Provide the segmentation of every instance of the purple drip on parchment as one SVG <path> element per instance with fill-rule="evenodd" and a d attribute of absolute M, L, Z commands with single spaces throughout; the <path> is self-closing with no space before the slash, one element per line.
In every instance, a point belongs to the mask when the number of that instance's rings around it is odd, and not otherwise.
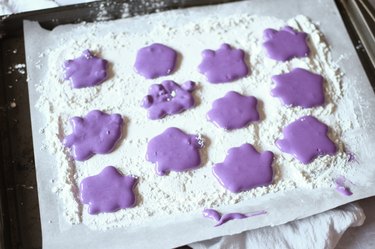
<path fill-rule="evenodd" d="M 317 157 L 323 155 L 334 155 L 337 150 L 336 146 L 330 139 L 327 134 L 328 132 L 328 127 L 315 118 L 311 116 L 304 116 L 293 122 L 287 126 L 283 128 L 283 139 L 278 139 L 276 142 L 277 147 L 283 152 L 288 153 L 292 155 L 297 159 L 304 164 L 307 164 L 311 162 Z"/>
<path fill-rule="evenodd" d="M 171 115 L 180 113 L 194 106 L 194 99 L 191 92 L 195 89 L 195 83 L 191 81 L 186 82 L 181 86 L 173 81 L 169 80 L 168 81 L 164 81 L 160 84 L 153 84 L 149 89 L 149 93 L 143 99 L 141 106 L 148 109 L 148 117 L 153 120 L 157 119 L 161 119 L 167 115 Z"/>
<path fill-rule="evenodd" d="M 84 117 L 74 117 L 70 119 L 73 130 L 72 134 L 69 135 L 64 138 L 63 143 L 65 146 L 71 148 L 71 152 L 74 159 L 79 161 L 83 161 L 88 159 L 95 154 L 105 154 L 111 152 L 121 137 L 121 133 L 123 122 L 121 115 L 117 114 L 107 114 L 98 110 L 93 110 Z"/>
<path fill-rule="evenodd" d="M 246 64 L 244 59 L 245 55 L 244 51 L 240 49 L 233 49 L 230 45 L 226 44 L 222 44 L 220 48 L 216 51 L 208 49 L 202 52 L 202 61 L 198 68 L 200 73 L 204 74 L 210 83 L 222 83 L 231 82 L 238 79 L 246 76 L 249 72 L 248 66 Z"/>
<path fill-rule="evenodd" d="M 80 186 L 81 200 L 83 204 L 88 204 L 89 206 L 88 212 L 91 214 L 113 212 L 127 208 L 134 207 L 136 203 L 136 198 L 134 193 L 134 189 L 137 181 L 137 179 L 131 176 L 126 176 L 119 173 L 115 167 L 111 166 L 107 166 L 97 175 L 84 178 L 81 182 Z"/>
<path fill-rule="evenodd" d="M 85 50 L 80 57 L 72 60 L 68 60 L 64 62 L 65 80 L 69 79 L 71 83 L 73 88 L 79 88 L 90 87 L 101 84 L 103 82 L 107 79 L 107 68 L 108 62 L 105 60 L 95 56 L 91 54 L 90 50 Z"/>
<path fill-rule="evenodd" d="M 355 162 L 358 163 L 357 157 L 355 153 L 350 151 L 350 150 L 345 149 L 345 153 L 348 157 L 347 161 L 351 163 Z"/>
<path fill-rule="evenodd" d="M 228 153 L 223 163 L 218 163 L 213 166 L 213 173 L 218 180 L 225 188 L 234 193 L 249 190 L 256 187 L 268 185 L 272 183 L 273 175 L 272 163 L 273 161 L 273 152 L 267 151 L 261 153 L 257 152 L 251 144 L 243 144 L 242 146 L 229 149 Z"/>
<path fill-rule="evenodd" d="M 161 76 L 165 76 L 170 74 L 174 71 L 176 64 L 177 56 L 177 52 L 171 48 L 162 44 L 155 43 L 151 45 L 143 48 L 142 48 L 137 52 L 136 61 L 134 66 L 136 71 L 147 79 L 154 79 Z"/>
<path fill-rule="evenodd" d="M 275 85 L 270 94 L 275 97 L 279 97 L 284 105 L 289 106 L 300 106 L 304 108 L 309 108 L 319 106 L 324 104 L 324 97 L 323 84 L 324 80 L 322 76 L 318 74 L 313 73 L 301 68 L 295 68 L 289 73 L 282 74 L 278 75 L 272 77 L 272 81 L 276 84 Z"/>
<path fill-rule="evenodd" d="M 252 96 L 245 96 L 233 91 L 229 91 L 225 96 L 214 101 L 212 105 L 212 109 L 207 113 L 208 120 L 212 122 L 219 127 L 229 130 L 237 129 L 242 128 L 248 126 L 252 122 L 259 121 L 259 114 L 257 110 L 257 99 Z"/>
<path fill-rule="evenodd" d="M 297 32 L 292 27 L 287 26 L 279 31 L 272 29 L 266 29 L 263 34 L 264 40 L 263 46 L 265 49 L 268 56 L 269 57 L 275 60 L 282 61 L 286 61 L 295 57 L 307 57 L 311 53 L 306 40 L 307 38 L 307 34 L 303 32 Z"/>
<path fill-rule="evenodd" d="M 356 157 L 354 153 L 348 153 L 348 162 L 355 162 L 356 161 Z"/>
<path fill-rule="evenodd" d="M 349 182 L 344 176 L 339 176 L 335 181 L 336 187 L 335 189 L 341 194 L 345 196 L 349 196 L 353 194 L 350 189 L 350 188 L 346 186 L 346 183 Z"/>
<path fill-rule="evenodd" d="M 204 217 L 210 218 L 218 222 L 215 226 L 216 227 L 221 225 L 231 220 L 238 219 L 242 219 L 257 216 L 267 214 L 267 212 L 263 210 L 262 211 L 258 211 L 249 213 L 242 214 L 244 213 L 230 213 L 222 215 L 217 211 L 214 209 L 204 209 L 203 214 Z"/>
<path fill-rule="evenodd" d="M 174 171 L 179 172 L 197 168 L 200 164 L 201 160 L 199 151 L 202 147 L 202 143 L 196 135 L 187 134 L 175 127 L 172 127 L 167 129 L 161 134 L 155 137 L 150 140 L 147 147 L 146 160 L 147 160 L 155 164 L 156 168 L 156 173 L 161 176 L 166 174 L 170 171 Z"/>

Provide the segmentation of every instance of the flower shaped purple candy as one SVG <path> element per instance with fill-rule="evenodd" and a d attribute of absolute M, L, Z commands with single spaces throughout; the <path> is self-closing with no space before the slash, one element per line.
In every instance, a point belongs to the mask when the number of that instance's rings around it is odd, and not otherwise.
<path fill-rule="evenodd" d="M 81 200 L 83 204 L 88 204 L 89 206 L 88 213 L 93 214 L 108 212 L 113 212 L 127 208 L 134 207 L 136 203 L 136 198 L 134 193 L 134 189 L 137 182 L 137 179 L 131 176 L 124 176 L 118 172 L 116 168 L 112 166 L 107 166 L 97 175 L 88 177 L 82 180 L 80 186 Z"/>
<path fill-rule="evenodd" d="M 95 154 L 105 154 L 111 152 L 120 138 L 123 122 L 121 115 L 117 114 L 107 114 L 98 110 L 93 110 L 87 114 L 85 118 L 78 117 L 74 117 L 70 120 L 73 128 L 73 133 L 64 138 L 63 143 L 65 146 L 71 148 L 74 159 L 79 161 L 83 161 L 88 159 Z"/>
<path fill-rule="evenodd" d="M 218 99 L 213 102 L 212 108 L 207 114 L 208 119 L 214 123 L 218 126 L 228 130 L 231 130 L 246 127 L 251 122 L 259 120 L 259 114 L 257 110 L 257 98 L 250 96 L 245 96 L 233 91 L 229 91 L 224 97 Z"/>
<path fill-rule="evenodd" d="M 231 48 L 231 46 L 227 44 L 222 44 L 220 48 L 216 51 L 208 49 L 203 51 L 202 54 L 203 59 L 199 67 L 199 71 L 206 76 L 208 81 L 211 83 L 221 83 L 230 82 L 246 76 L 249 72 L 248 67 L 245 62 L 244 58 L 245 54 L 243 50 Z"/>
<path fill-rule="evenodd" d="M 161 119 L 167 115 L 171 115 L 179 113 L 184 111 L 194 106 L 194 99 L 191 93 L 195 87 L 195 83 L 191 81 L 186 82 L 181 86 L 173 81 L 167 80 L 169 81 L 164 81 L 160 84 L 154 84 L 150 87 L 148 95 L 144 97 L 142 104 L 143 107 L 148 109 L 148 117 L 153 120 L 157 119 Z"/>
<path fill-rule="evenodd" d="M 328 154 L 331 155 L 335 154 L 337 150 L 336 146 L 330 139 L 327 134 L 328 132 L 328 127 L 312 116 L 304 116 L 293 122 L 287 126 L 283 128 L 283 139 L 277 139 L 276 144 L 281 151 L 288 153 L 292 155 L 297 159 L 304 164 L 307 164 L 311 162 L 320 155 L 324 155 Z"/>
<path fill-rule="evenodd" d="M 151 139 L 148 144 L 147 149 L 146 160 L 155 163 L 157 175 L 164 175 L 171 171 L 179 172 L 197 168 L 201 162 L 199 150 L 202 146 L 202 143 L 196 135 L 187 134 L 175 127 L 172 127 L 167 129 L 161 134 Z"/>
<path fill-rule="evenodd" d="M 257 152 L 251 144 L 243 144 L 243 146 L 231 148 L 228 153 L 223 163 L 218 163 L 213 166 L 213 172 L 215 176 L 222 185 L 233 193 L 249 190 L 256 187 L 268 185 L 272 183 L 273 175 L 272 163 L 273 161 L 273 152 L 267 151 L 261 153 Z"/>
<path fill-rule="evenodd" d="M 301 68 L 295 68 L 289 73 L 282 74 L 278 75 L 272 77 L 272 81 L 275 83 L 275 87 L 272 89 L 271 94 L 272 96 L 279 97 L 283 103 L 287 106 L 300 106 L 304 108 L 309 108 L 318 106 L 324 104 L 324 95 L 323 84 L 324 80 L 322 76 L 318 74 L 313 73 Z"/>
<path fill-rule="evenodd" d="M 134 66 L 136 70 L 139 74 L 143 76 L 147 79 L 153 79 L 161 76 L 165 76 L 171 74 L 175 68 L 177 56 L 177 52 L 171 48 L 162 44 L 154 43 L 154 44 L 140 49 L 137 54 L 136 61 Z"/>
<path fill-rule="evenodd" d="M 287 26 L 279 31 L 272 29 L 268 29 L 264 30 L 264 40 L 263 47 L 265 48 L 266 52 L 270 58 L 275 60 L 282 61 L 286 61 L 295 57 L 304 57 L 308 56 L 310 51 L 306 40 L 307 34 L 303 32 L 298 32 L 294 30 L 291 27 Z"/>
<path fill-rule="evenodd" d="M 72 60 L 68 60 L 64 62 L 65 80 L 69 79 L 71 82 L 73 88 L 79 88 L 90 87 L 101 84 L 103 82 L 107 79 L 107 68 L 108 62 L 105 60 L 95 56 L 91 54 L 90 50 L 85 50 L 80 57 Z"/>

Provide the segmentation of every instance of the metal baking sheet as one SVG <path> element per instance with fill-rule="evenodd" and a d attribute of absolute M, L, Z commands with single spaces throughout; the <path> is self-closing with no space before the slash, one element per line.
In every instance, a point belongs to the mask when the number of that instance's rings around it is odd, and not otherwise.
<path fill-rule="evenodd" d="M 161 4 L 150 4 L 146 6 L 143 1 L 112 0 L 110 4 L 106 1 L 62 7 L 51 9 L 11 15 L 0 18 L 0 61 L 0 170 L 0 210 L 2 218 L 0 222 L 0 248 L 42 248 L 42 242 L 34 162 L 29 105 L 28 100 L 28 91 L 26 81 L 26 74 L 22 74 L 16 71 L 8 75 L 9 68 L 17 64 L 25 64 L 22 24 L 23 19 L 38 21 L 43 27 L 51 29 L 57 25 L 82 21 L 92 22 L 97 18 L 99 11 L 99 6 L 103 5 L 109 19 L 115 19 L 121 17 L 123 13 L 121 7 L 124 2 L 129 2 L 129 16 L 153 13 L 157 9 L 161 11 L 169 9 L 226 2 L 231 1 L 205 0 L 173 1 L 169 0 L 159 1 L 149 1 L 155 3 L 161 2 Z M 336 4 L 358 54 L 372 84 L 375 83 L 375 70 L 369 60 L 365 50 L 361 47 L 361 43 L 342 3 L 349 2 L 355 0 L 335 0 Z M 17 107 L 10 107 L 14 100 Z M 366 204 L 367 199 L 360 203 Z"/>
<path fill-rule="evenodd" d="M 365 102 L 366 106 L 356 106 L 359 110 L 359 118 L 364 125 L 363 129 L 355 131 L 348 136 L 363 136 L 360 144 L 368 144 L 366 148 L 359 152 L 363 169 L 360 174 L 366 184 L 353 186 L 354 196 L 339 199 L 335 190 L 298 190 L 290 192 L 268 195 L 241 206 L 245 210 L 265 209 L 270 213 L 266 216 L 255 217 L 252 223 L 245 220 L 229 223 L 225 226 L 213 228 L 211 222 L 202 222 L 202 217 L 185 215 L 171 223 L 167 222 L 156 224 L 152 227 L 146 227 L 122 230 L 113 230 L 104 232 L 92 231 L 82 225 L 76 225 L 65 231 L 60 230 L 59 221 L 55 222 L 58 215 L 57 197 L 50 192 L 50 183 L 42 176 L 54 174 L 52 165 L 53 157 L 45 152 L 35 150 L 37 171 L 39 186 L 39 197 L 41 202 L 43 233 L 47 237 L 44 241 L 46 248 L 62 248 L 74 243 L 75 246 L 89 246 L 93 248 L 102 248 L 108 246 L 108 240 L 112 248 L 121 248 L 124 243 L 133 248 L 163 248 L 177 246 L 196 241 L 223 235 L 236 233 L 246 230 L 268 225 L 278 225 L 298 218 L 302 218 L 352 201 L 374 195 L 375 177 L 375 170 L 371 161 L 372 157 L 371 152 L 374 147 L 374 127 L 371 122 L 369 111 L 375 107 L 375 96 L 351 44 L 339 14 L 333 1 L 325 1 L 318 4 L 313 0 L 301 2 L 291 0 L 283 1 L 286 7 L 282 12 L 273 8 L 275 1 L 254 1 L 228 5 L 203 10 L 223 14 L 227 14 L 234 11 L 240 13 L 246 11 L 259 15 L 269 15 L 287 19 L 299 14 L 303 14 L 320 23 L 320 28 L 333 48 L 333 57 L 337 60 L 341 54 L 346 54 L 345 58 L 340 61 L 340 65 L 345 74 L 343 84 L 352 84 L 356 86 L 356 92 Z M 41 74 L 46 73 L 33 66 L 40 50 L 35 50 L 41 39 L 45 42 L 49 32 L 39 29 L 35 23 L 26 22 L 25 31 L 28 69 L 30 78 L 29 87 L 32 107 L 38 97 L 34 87 L 33 80 L 41 79 Z M 38 125 L 43 124 L 43 118 L 39 112 L 32 108 L 32 116 L 34 136 L 34 148 L 40 148 L 43 138 L 38 132 Z M 186 10 L 193 16 L 200 10 Z M 310 207 L 306 207 L 305 203 L 310 203 Z M 275 203 L 283 203 L 283 205 L 275 205 Z M 328 201 L 317 201 L 323 199 Z M 144 241 L 144 237 L 149 238 Z"/>

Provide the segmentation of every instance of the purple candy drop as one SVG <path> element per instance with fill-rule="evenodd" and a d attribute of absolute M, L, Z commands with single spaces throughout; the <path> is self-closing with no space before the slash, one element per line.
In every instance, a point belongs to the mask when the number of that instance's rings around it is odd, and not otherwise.
<path fill-rule="evenodd" d="M 148 95 L 143 98 L 142 105 L 143 107 L 148 109 L 148 117 L 153 120 L 157 119 L 161 119 L 167 115 L 171 115 L 180 113 L 194 106 L 194 99 L 191 92 L 195 87 L 195 83 L 190 81 L 186 82 L 181 86 L 173 81 L 164 81 L 160 84 L 155 84 L 150 86 Z"/>
<path fill-rule="evenodd" d="M 324 104 L 324 95 L 323 84 L 324 80 L 321 75 L 312 73 L 304 69 L 300 68 L 295 68 L 289 73 L 282 74 L 278 75 L 272 77 L 272 81 L 276 84 L 275 85 L 271 92 L 272 96 L 280 98 L 283 104 L 287 106 L 300 106 L 304 108 L 309 108 L 319 106 Z"/>
<path fill-rule="evenodd" d="M 74 158 L 79 161 L 83 161 L 88 159 L 95 154 L 105 154 L 111 152 L 121 137 L 121 133 L 123 122 L 121 115 L 117 114 L 107 114 L 98 110 L 93 110 L 84 117 L 74 117 L 70 120 L 73 130 L 72 134 L 69 135 L 64 138 L 63 143 L 65 146 L 71 148 L 71 151 Z"/>
<path fill-rule="evenodd" d="M 245 54 L 243 50 L 239 49 L 233 49 L 230 45 L 226 44 L 222 44 L 220 48 L 216 51 L 207 49 L 202 52 L 202 56 L 203 58 L 201 63 L 199 66 L 199 72 L 205 75 L 210 83 L 222 83 L 231 82 L 238 79 L 246 76 L 249 72 L 248 67 L 245 62 Z"/>
<path fill-rule="evenodd" d="M 88 212 L 91 214 L 114 212 L 118 210 L 132 207 L 136 205 L 136 200 L 134 190 L 137 180 L 131 176 L 124 176 L 118 172 L 116 168 L 112 166 L 107 166 L 97 175 L 88 177 L 82 180 L 80 185 L 81 199 L 83 204 L 88 204 L 89 206 Z"/>
<path fill-rule="evenodd" d="M 281 151 L 288 153 L 292 155 L 297 159 L 304 164 L 307 164 L 311 162 L 317 157 L 323 155 L 334 155 L 337 150 L 336 146 L 330 139 L 327 134 L 328 132 L 328 127 L 315 118 L 311 116 L 304 116 L 295 121 L 287 126 L 283 130 L 283 139 L 277 139 L 276 144 Z"/>
<path fill-rule="evenodd" d="M 287 26 L 279 31 L 272 29 L 268 29 L 264 30 L 264 41 L 263 46 L 265 49 L 268 56 L 269 57 L 275 60 L 282 61 L 286 61 L 295 57 L 299 58 L 308 56 L 310 52 L 306 39 L 307 39 L 307 34 L 303 32 L 297 32 L 292 28 Z"/>
<path fill-rule="evenodd" d="M 162 44 L 155 43 L 151 45 L 140 49 L 137 54 L 136 61 L 134 66 L 136 71 L 147 79 L 154 79 L 161 76 L 165 76 L 170 74 L 174 71 L 176 64 L 177 56 L 177 52 L 171 48 Z"/>
<path fill-rule="evenodd" d="M 208 120 L 212 122 L 219 127 L 229 130 L 237 129 L 242 128 L 248 126 L 252 122 L 259 120 L 259 114 L 257 110 L 257 98 L 250 96 L 245 96 L 233 91 L 229 91 L 224 97 L 218 99 L 213 102 L 212 108 L 207 114 Z"/>
<path fill-rule="evenodd" d="M 261 153 L 257 152 L 251 144 L 243 144 L 243 146 L 231 148 L 228 153 L 223 163 L 218 163 L 213 166 L 213 172 L 215 176 L 222 185 L 231 192 L 236 193 L 249 190 L 256 187 L 268 185 L 272 183 L 273 175 L 272 163 L 273 161 L 273 152 L 267 151 Z"/>
<path fill-rule="evenodd" d="M 202 143 L 196 135 L 189 135 L 177 128 L 172 127 L 167 129 L 161 134 L 151 139 L 148 144 L 147 149 L 146 160 L 147 160 L 155 164 L 156 168 L 156 173 L 161 176 L 166 174 L 170 171 L 174 171 L 179 172 L 197 168 L 200 165 L 201 161 L 199 150 L 202 146 Z"/>
<path fill-rule="evenodd" d="M 85 50 L 80 57 L 72 60 L 68 60 L 64 62 L 65 80 L 69 79 L 71 82 L 73 88 L 82 88 L 95 86 L 100 84 L 107 79 L 107 68 L 108 62 L 105 60 L 95 56 L 91 54 L 90 50 Z"/>

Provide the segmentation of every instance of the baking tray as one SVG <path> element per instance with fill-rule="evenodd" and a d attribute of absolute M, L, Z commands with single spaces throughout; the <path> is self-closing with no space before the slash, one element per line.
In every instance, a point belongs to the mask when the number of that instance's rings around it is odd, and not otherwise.
<path fill-rule="evenodd" d="M 178 1 L 171 0 L 157 1 L 124 1 L 117 0 L 109 2 L 105 1 L 62 7 L 7 16 L 0 21 L 0 138 L 0 210 L 1 214 L 0 225 L 0 248 L 18 248 L 22 249 L 41 248 L 42 243 L 36 182 L 31 130 L 31 126 L 27 84 L 27 74 L 24 66 L 25 60 L 22 21 L 25 19 L 39 21 L 44 28 L 51 29 L 60 24 L 75 23 L 84 21 L 89 22 L 99 19 L 110 20 L 123 17 L 123 10 L 124 2 L 129 4 L 127 11 L 128 16 L 140 15 L 172 9 L 219 3 L 230 2 L 229 0 L 200 0 Z M 375 88 L 375 68 L 366 52 L 363 48 L 354 24 L 350 21 L 350 11 L 345 4 L 351 1 L 337 0 L 336 2 L 355 47 L 368 76 Z"/>

